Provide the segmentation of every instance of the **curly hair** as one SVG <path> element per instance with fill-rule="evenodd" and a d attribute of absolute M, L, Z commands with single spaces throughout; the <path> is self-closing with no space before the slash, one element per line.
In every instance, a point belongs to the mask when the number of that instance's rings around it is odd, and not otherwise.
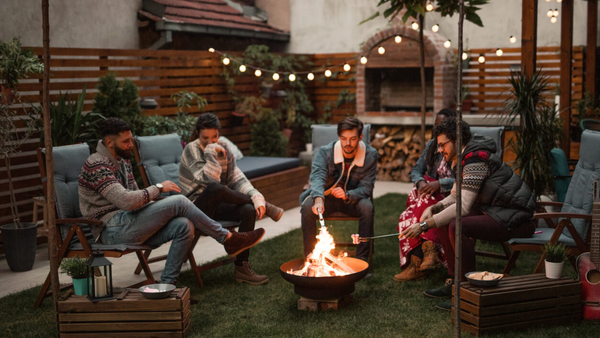
<path fill-rule="evenodd" d="M 127 131 L 131 131 L 131 126 L 125 121 L 119 118 L 111 117 L 101 122 L 99 126 L 99 133 L 102 140 L 109 136 L 118 136 L 122 132 Z"/>
<path fill-rule="evenodd" d="M 457 139 L 457 130 L 456 126 L 457 120 L 454 116 L 450 118 L 446 119 L 439 125 L 434 128 L 434 134 L 436 138 L 443 133 L 452 143 L 455 143 Z M 468 123 L 462 120 L 461 127 L 461 140 L 463 146 L 467 144 L 471 139 L 471 134 L 470 127 Z"/>
<path fill-rule="evenodd" d="M 426 156 L 426 160 L 427 170 L 429 172 L 437 170 L 437 168 L 434 168 L 437 157 L 437 139 L 432 132 L 432 141 L 433 141 L 431 145 L 428 149 Z M 457 117 L 457 113 L 453 110 L 448 108 L 444 108 L 437 113 L 436 117 L 445 115 L 446 119 L 454 117 L 455 118 Z"/>
<path fill-rule="evenodd" d="M 200 134 L 201 130 L 208 129 L 216 129 L 220 131 L 221 127 L 220 122 L 218 118 L 215 114 L 211 113 L 204 113 L 199 116 L 196 122 L 194 131 L 190 138 L 190 142 L 198 139 Z"/>

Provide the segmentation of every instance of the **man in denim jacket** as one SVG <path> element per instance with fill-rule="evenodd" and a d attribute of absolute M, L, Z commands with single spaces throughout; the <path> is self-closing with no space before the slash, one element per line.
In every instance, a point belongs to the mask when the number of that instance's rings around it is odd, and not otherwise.
<path fill-rule="evenodd" d="M 346 215 L 359 218 L 359 237 L 373 237 L 374 212 L 371 200 L 377 172 L 377 151 L 362 141 L 363 122 L 353 117 L 346 117 L 338 125 L 337 132 L 339 139 L 320 148 L 316 157 L 312 164 L 312 169 L 310 177 L 310 188 L 301 194 L 300 198 L 305 257 L 309 255 L 315 248 L 317 231 L 316 223 L 319 211 L 326 217 L 333 213 L 340 212 Z M 371 242 L 358 244 L 356 254 L 357 258 L 368 261 Z"/>

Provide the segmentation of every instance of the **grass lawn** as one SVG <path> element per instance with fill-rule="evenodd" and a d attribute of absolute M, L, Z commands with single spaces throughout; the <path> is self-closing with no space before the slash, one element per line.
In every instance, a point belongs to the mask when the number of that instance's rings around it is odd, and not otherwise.
<path fill-rule="evenodd" d="M 392 276 L 399 272 L 398 243 L 394 238 L 377 240 L 374 256 L 374 274 L 371 279 L 358 282 L 354 294 L 354 302 L 348 307 L 338 311 L 318 312 L 305 312 L 297 310 L 298 295 L 293 292 L 293 285 L 283 280 L 279 273 L 279 266 L 288 261 L 302 257 L 302 235 L 299 229 L 257 245 L 252 251 L 251 260 L 255 269 L 260 273 L 266 273 L 271 280 L 267 285 L 257 286 L 234 283 L 233 266 L 229 265 L 204 273 L 204 288 L 197 287 L 189 271 L 182 274 L 178 286 L 190 286 L 193 297 L 200 302 L 192 308 L 192 320 L 191 337 L 452 337 L 451 313 L 434 309 L 437 300 L 422 296 L 423 289 L 441 286 L 446 278 L 445 269 L 438 269 L 427 279 L 415 282 L 399 283 L 393 281 Z M 36 287 L 0 299 L 0 336 L 15 337 L 49 337 L 57 335 L 51 303 L 47 299 L 39 309 L 33 309 L 32 305 L 40 287 Z M 544 328 L 493 335 L 497 337 L 600 337 L 600 324 L 591 322 L 581 322 L 575 325 Z M 375 200 L 376 215 L 375 234 L 380 235 L 395 232 L 398 217 L 406 204 L 406 195 L 388 194 Z M 540 256 L 523 252 L 512 274 L 519 275 L 531 273 Z M 502 272 L 505 261 L 478 257 L 478 269 Z M 356 231 L 356 225 L 347 225 L 340 222 L 333 224 L 331 232 L 335 238 L 340 239 Z M 478 247 L 500 252 L 501 247 L 497 244 L 478 243 Z M 575 278 L 575 270 L 566 262 L 564 274 Z M 471 337 L 465 331 L 462 336 Z"/>

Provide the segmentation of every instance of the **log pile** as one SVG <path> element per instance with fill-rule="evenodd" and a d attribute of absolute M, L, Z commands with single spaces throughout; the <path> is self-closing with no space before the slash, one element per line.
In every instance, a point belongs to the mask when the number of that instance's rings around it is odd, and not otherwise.
<path fill-rule="evenodd" d="M 410 171 L 416 163 L 419 158 L 424 147 L 421 143 L 419 126 L 382 126 L 374 129 L 375 131 L 371 138 L 372 140 L 370 145 L 378 151 L 378 156 L 377 179 L 387 181 L 395 181 L 410 182 Z M 426 130 L 426 140 L 431 139 L 431 130 Z"/>

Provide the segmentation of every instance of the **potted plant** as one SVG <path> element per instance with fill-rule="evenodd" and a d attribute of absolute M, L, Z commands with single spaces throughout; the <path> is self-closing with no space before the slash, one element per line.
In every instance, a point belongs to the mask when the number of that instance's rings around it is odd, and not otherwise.
<path fill-rule="evenodd" d="M 27 128 L 25 132 L 18 129 L 15 125 L 15 118 L 18 112 L 0 101 L 0 154 L 3 155 L 7 173 L 10 204 L 13 221 L 0 227 L 7 262 L 11 271 L 18 272 L 31 270 L 35 261 L 37 238 L 37 224 L 22 222 L 19 217 L 19 213 L 12 180 L 11 171 L 11 155 L 17 152 L 33 132 L 34 128 L 32 120 L 27 121 Z M 0 97 L 4 98 L 4 93 L 0 93 Z"/>
<path fill-rule="evenodd" d="M 544 246 L 545 256 L 545 269 L 546 277 L 552 279 L 558 279 L 561 277 L 564 261 L 567 257 L 567 250 L 563 244 L 552 244 L 548 243 Z"/>
<path fill-rule="evenodd" d="M 19 38 L 14 38 L 9 42 L 0 41 L 0 87 L 2 94 L 2 103 L 6 105 L 12 105 L 16 89 L 20 79 L 26 78 L 30 75 L 43 72 L 43 65 L 31 49 L 21 49 L 21 43 Z"/>
<path fill-rule="evenodd" d="M 63 259 L 60 265 L 60 272 L 66 274 L 72 278 L 74 290 L 76 295 L 85 296 L 88 294 L 88 260 L 78 257 L 69 258 Z"/>

